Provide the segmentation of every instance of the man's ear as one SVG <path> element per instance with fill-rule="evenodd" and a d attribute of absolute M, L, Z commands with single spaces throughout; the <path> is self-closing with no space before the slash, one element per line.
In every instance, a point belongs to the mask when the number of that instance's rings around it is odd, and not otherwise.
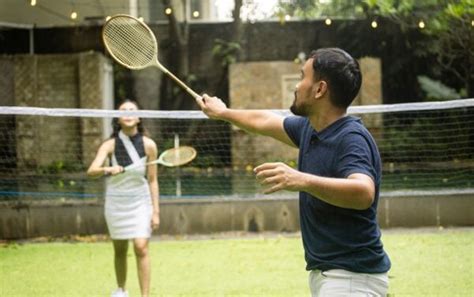
<path fill-rule="evenodd" d="M 320 98 L 325 95 L 326 91 L 327 93 L 328 87 L 327 82 L 323 80 L 322 80 L 318 82 L 316 86 L 315 84 L 316 91 L 315 92 L 315 97 L 316 99 Z"/>

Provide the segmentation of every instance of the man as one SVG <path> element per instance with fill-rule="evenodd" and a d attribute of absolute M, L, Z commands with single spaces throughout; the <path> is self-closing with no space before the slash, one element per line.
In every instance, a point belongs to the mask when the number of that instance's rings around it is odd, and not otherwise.
<path fill-rule="evenodd" d="M 359 91 L 362 79 L 358 63 L 346 52 L 337 48 L 324 48 L 313 52 L 302 68 L 300 81 L 296 86 L 295 99 L 290 109 L 296 116 L 283 117 L 264 110 L 237 110 L 227 108 L 220 99 L 204 95 L 200 104 L 203 111 L 211 118 L 227 121 L 247 131 L 272 137 L 285 143 L 299 148 L 298 171 L 282 163 L 265 163 L 254 169 L 257 179 L 265 188 L 265 194 L 281 190 L 299 191 L 300 221 L 310 286 L 312 296 L 386 296 L 388 287 L 387 272 L 391 265 L 380 239 L 381 235 L 376 216 L 381 178 L 381 161 L 377 147 L 372 137 L 360 120 L 346 114 L 347 109 Z"/>

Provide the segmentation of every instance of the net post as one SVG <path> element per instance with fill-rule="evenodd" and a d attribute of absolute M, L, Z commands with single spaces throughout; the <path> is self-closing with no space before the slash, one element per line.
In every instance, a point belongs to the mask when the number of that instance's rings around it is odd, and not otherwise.
<path fill-rule="evenodd" d="M 181 187 L 180 170 L 180 166 L 176 166 L 175 168 L 176 176 L 176 195 L 177 197 L 181 197 L 182 195 Z M 177 149 L 178 149 L 180 145 L 179 142 L 179 135 L 180 134 L 176 133 L 174 135 L 174 148 Z"/>

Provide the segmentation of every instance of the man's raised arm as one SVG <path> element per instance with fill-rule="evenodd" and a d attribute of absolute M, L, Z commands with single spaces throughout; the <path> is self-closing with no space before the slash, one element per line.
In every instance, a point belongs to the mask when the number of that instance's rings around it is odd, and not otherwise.
<path fill-rule="evenodd" d="M 198 102 L 203 112 L 210 118 L 226 121 L 234 125 L 251 133 L 255 133 L 274 138 L 291 146 L 296 147 L 296 146 L 287 134 L 283 126 L 284 117 L 269 111 L 263 110 L 251 110 L 229 109 L 221 99 L 204 94 Z"/>

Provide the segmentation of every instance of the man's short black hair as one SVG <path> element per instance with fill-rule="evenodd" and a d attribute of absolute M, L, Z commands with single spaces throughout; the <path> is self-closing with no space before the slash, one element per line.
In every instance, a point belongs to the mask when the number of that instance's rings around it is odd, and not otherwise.
<path fill-rule="evenodd" d="M 349 106 L 357 95 L 360 89 L 362 78 L 358 62 L 342 49 L 336 48 L 322 48 L 310 53 L 310 58 L 313 58 L 313 68 L 315 80 L 324 80 L 328 83 L 328 87 L 330 92 L 330 99 L 334 106 L 345 108 Z"/>

